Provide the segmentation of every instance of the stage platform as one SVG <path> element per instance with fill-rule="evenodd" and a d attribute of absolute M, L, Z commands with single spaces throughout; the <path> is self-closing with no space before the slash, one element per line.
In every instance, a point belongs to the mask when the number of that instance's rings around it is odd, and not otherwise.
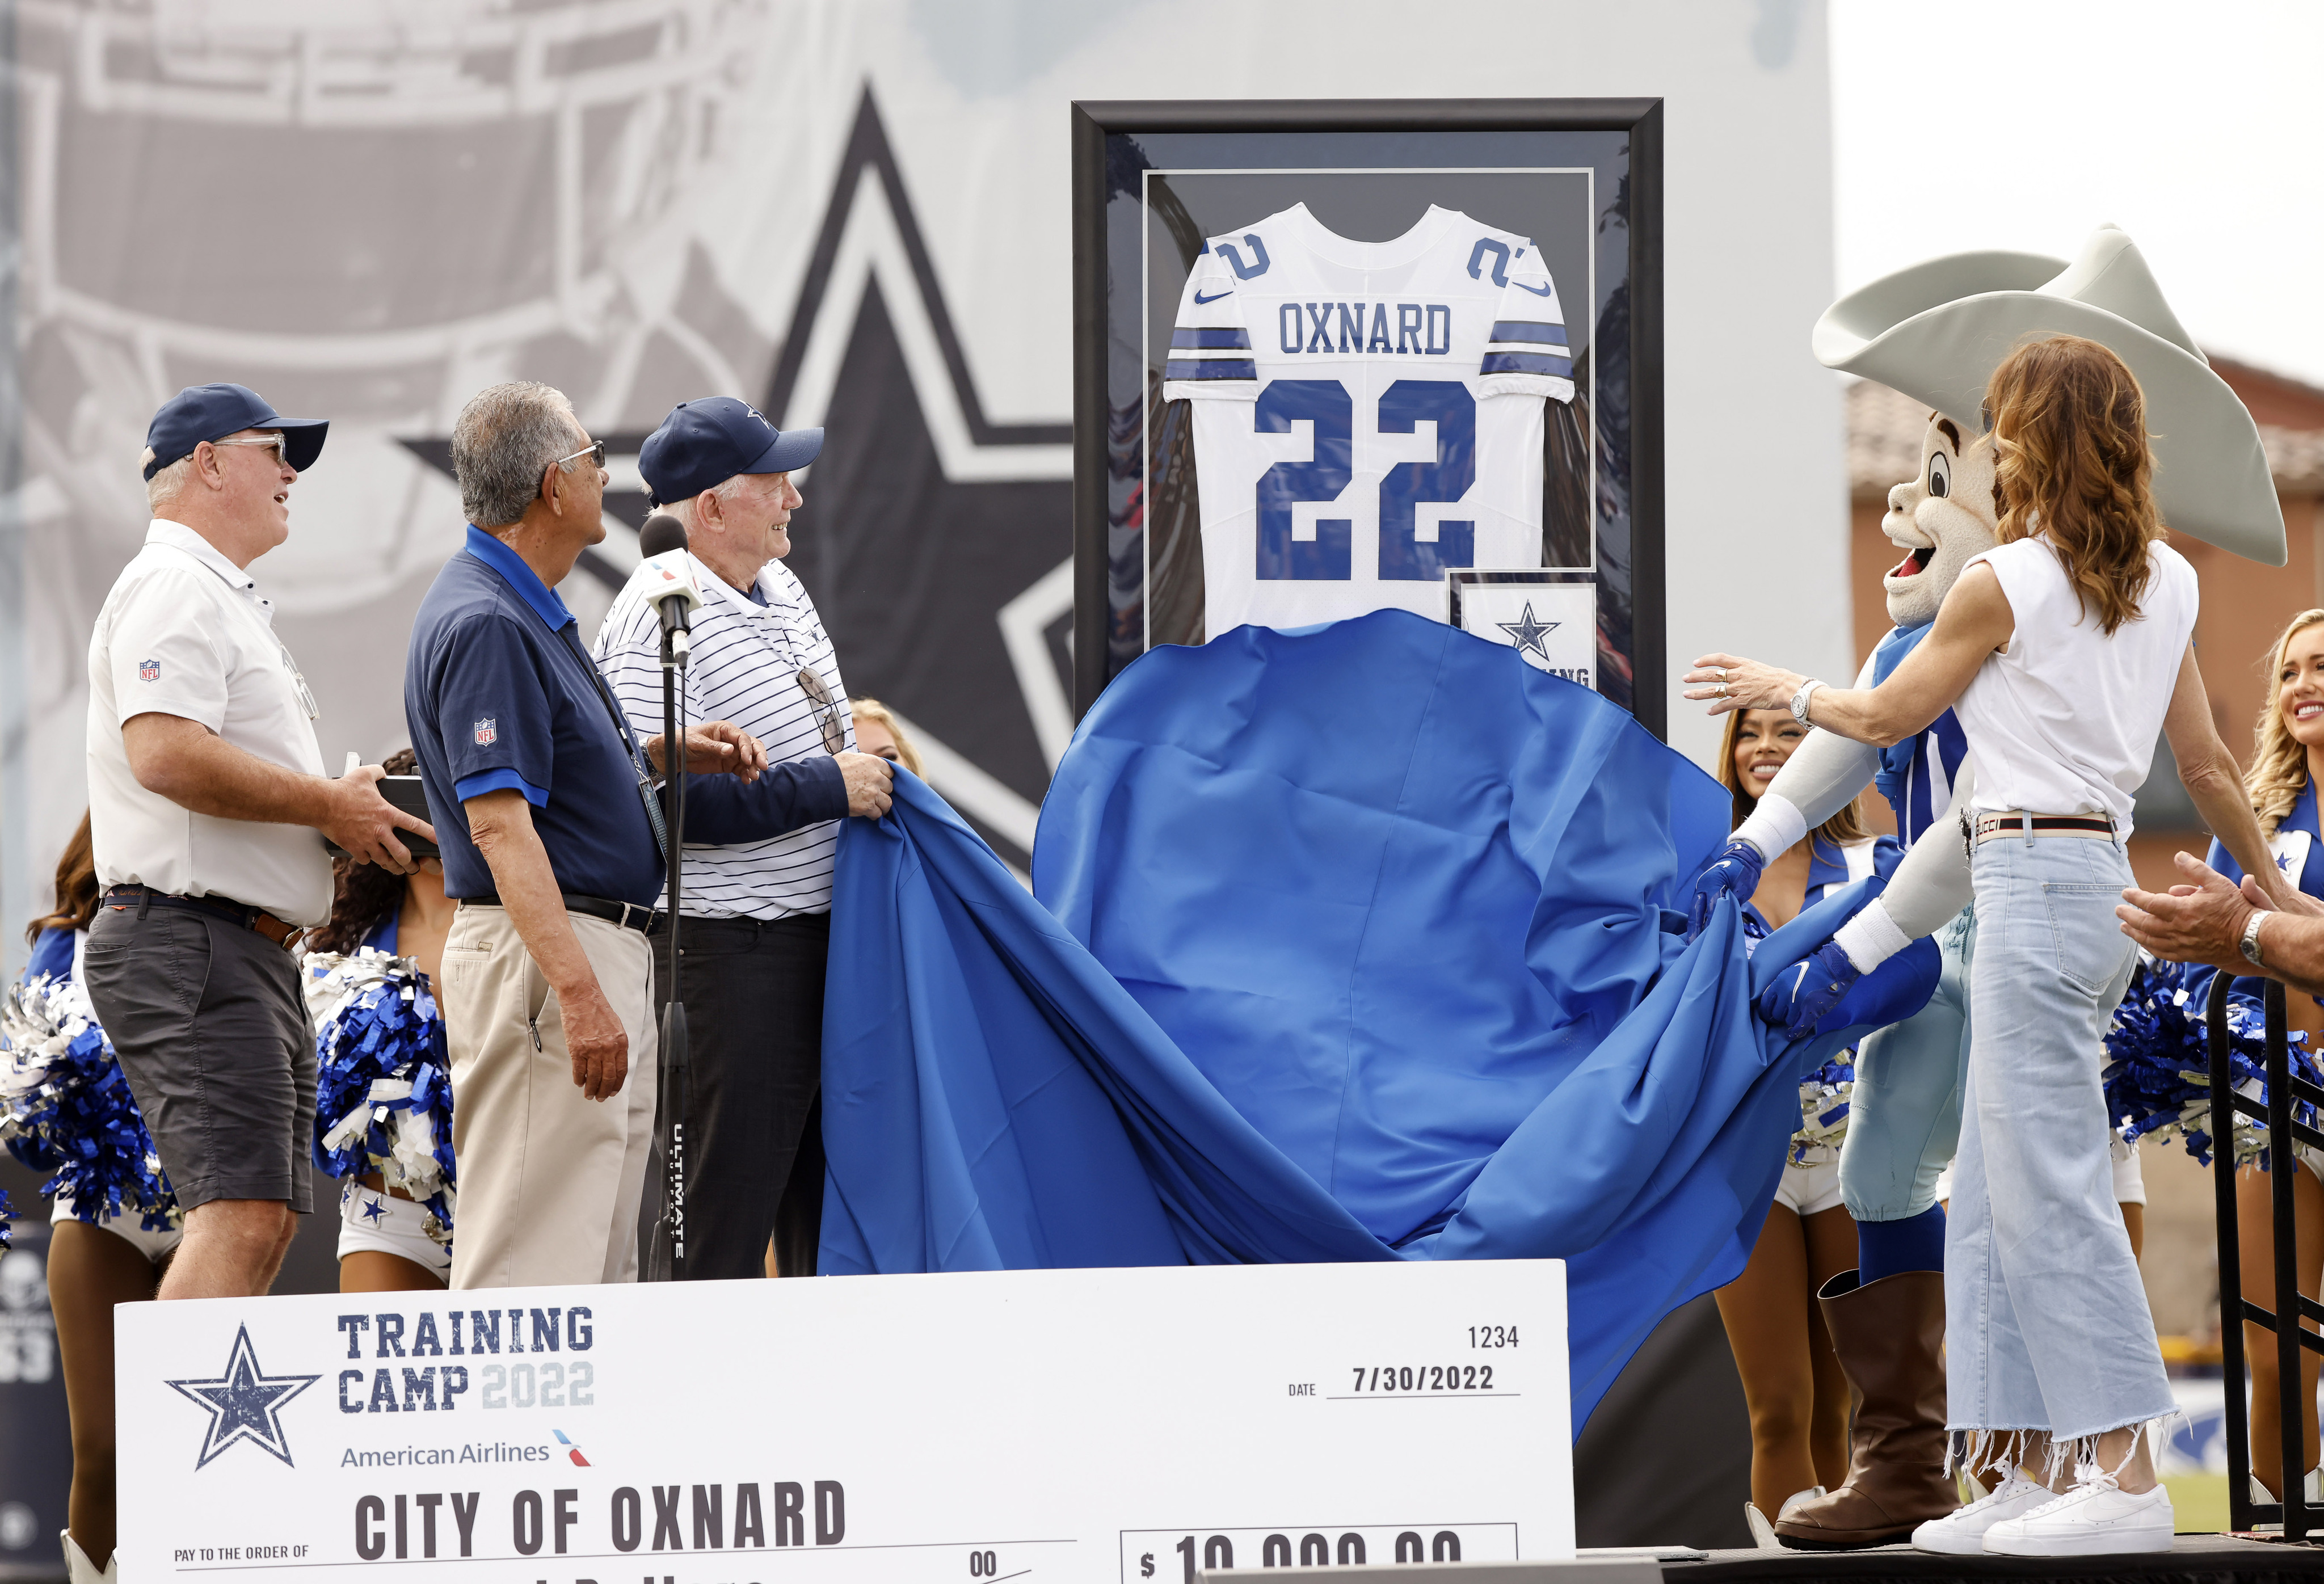
<path fill-rule="evenodd" d="M 2170 1552 L 2048 1559 L 1942 1556 L 1896 1545 L 1850 1552 L 1725 1550 L 1710 1552 L 1702 1561 L 1665 1561 L 1661 1567 L 1665 1584 L 1849 1584 L 1856 1580 L 1900 1579 L 1972 1584 L 1997 1579 L 2120 1579 L 2193 1584 L 2270 1584 L 2278 1579 L 2324 1580 L 2324 1546 L 2247 1539 L 2224 1534 L 2181 1534 Z"/>

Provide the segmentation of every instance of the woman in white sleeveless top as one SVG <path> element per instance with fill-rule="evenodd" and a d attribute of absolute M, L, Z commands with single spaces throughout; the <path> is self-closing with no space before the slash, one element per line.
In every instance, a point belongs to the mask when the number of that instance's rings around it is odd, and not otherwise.
<path fill-rule="evenodd" d="M 2099 1057 L 2102 1032 L 2136 959 L 2112 911 L 2132 877 L 2124 845 L 2159 728 L 2168 738 L 2200 813 L 2247 871 L 2275 878 L 2232 760 L 2217 736 L 2190 640 L 2199 603 L 2195 573 L 2163 539 L 2153 504 L 2143 394 L 2122 361 L 2096 342 L 2060 336 L 2018 347 L 1995 373 L 1987 392 L 2005 504 L 1997 548 L 1973 559 L 1943 603 L 1930 638 L 1878 688 L 1849 691 L 1726 654 L 1698 660 L 1687 695 L 1724 710 L 1776 705 L 1852 740 L 1885 745 L 1910 736 L 1954 706 L 1978 769 L 1965 849 L 1978 926 L 1971 975 L 1971 1055 L 1946 1247 L 1949 1422 L 1960 1462 L 2002 1476 L 1992 1495 L 1914 1532 L 1921 1549 L 2041 1556 L 2169 1549 L 2174 1524 L 2144 1433 L 2175 1410 L 2135 1262 L 2114 1201 Z M 1876 901 L 1761 1007 L 1796 1024 L 1821 1015 L 1857 976 L 1906 943 L 1886 907 Z M 1921 843 L 1941 867 L 1945 844 Z M 1914 884 L 1910 859 L 1895 887 Z"/>

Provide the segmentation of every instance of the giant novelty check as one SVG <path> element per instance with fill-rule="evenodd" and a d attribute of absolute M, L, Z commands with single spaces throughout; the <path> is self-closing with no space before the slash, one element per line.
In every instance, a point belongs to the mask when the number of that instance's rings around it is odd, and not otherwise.
<path fill-rule="evenodd" d="M 445 1584 L 798 1582 L 801 1584 L 1189 1584 L 1204 1567 L 1570 1557 L 1573 1543 L 1563 1267 L 1545 1261 L 1081 1270 L 280 1298 L 124 1305 L 116 1318 L 122 1576 L 139 1584 L 195 1575 L 308 1584 L 407 1573 Z"/>

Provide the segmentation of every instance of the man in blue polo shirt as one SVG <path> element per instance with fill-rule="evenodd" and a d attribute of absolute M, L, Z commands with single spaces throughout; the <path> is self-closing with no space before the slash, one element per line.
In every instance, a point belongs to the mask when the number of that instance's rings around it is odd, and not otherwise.
<path fill-rule="evenodd" d="M 603 457 L 560 391 L 521 382 L 491 387 L 471 400 L 454 428 L 453 464 L 472 526 L 420 606 L 407 658 L 405 711 L 443 855 L 446 891 L 461 901 L 444 950 L 441 997 L 451 1060 L 461 1191 L 452 1270 L 454 1288 L 634 1280 L 637 1223 L 655 1111 L 657 1046 L 647 926 L 664 880 L 656 787 L 664 744 L 632 733 L 578 639 L 577 622 L 553 591 L 586 548 L 603 539 Z M 687 769 L 756 778 L 766 759 L 755 739 L 723 722 L 688 732 Z"/>

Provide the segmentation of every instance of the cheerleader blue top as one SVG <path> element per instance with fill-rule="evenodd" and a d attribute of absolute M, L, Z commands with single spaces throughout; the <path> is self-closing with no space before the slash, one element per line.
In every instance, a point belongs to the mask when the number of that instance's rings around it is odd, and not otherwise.
<path fill-rule="evenodd" d="M 33 947 L 21 982 L 25 982 L 34 976 L 46 975 L 60 980 L 70 978 L 73 964 L 77 931 L 58 926 L 42 931 Z"/>
<path fill-rule="evenodd" d="M 2279 869 L 2306 896 L 2324 899 L 2324 854 L 2317 851 L 2324 840 L 2319 829 L 2317 787 L 2311 778 L 2268 843 Z M 2210 845 L 2207 861 L 2211 868 L 2239 886 L 2246 873 L 2217 839 Z M 2209 992 L 2209 968 L 2189 975 L 2190 992 L 2200 998 Z M 2256 996 L 2263 990 L 2264 981 L 2255 976 L 2239 976 L 2235 990 Z M 2324 996 L 2312 998 L 2324 1006 Z"/>

